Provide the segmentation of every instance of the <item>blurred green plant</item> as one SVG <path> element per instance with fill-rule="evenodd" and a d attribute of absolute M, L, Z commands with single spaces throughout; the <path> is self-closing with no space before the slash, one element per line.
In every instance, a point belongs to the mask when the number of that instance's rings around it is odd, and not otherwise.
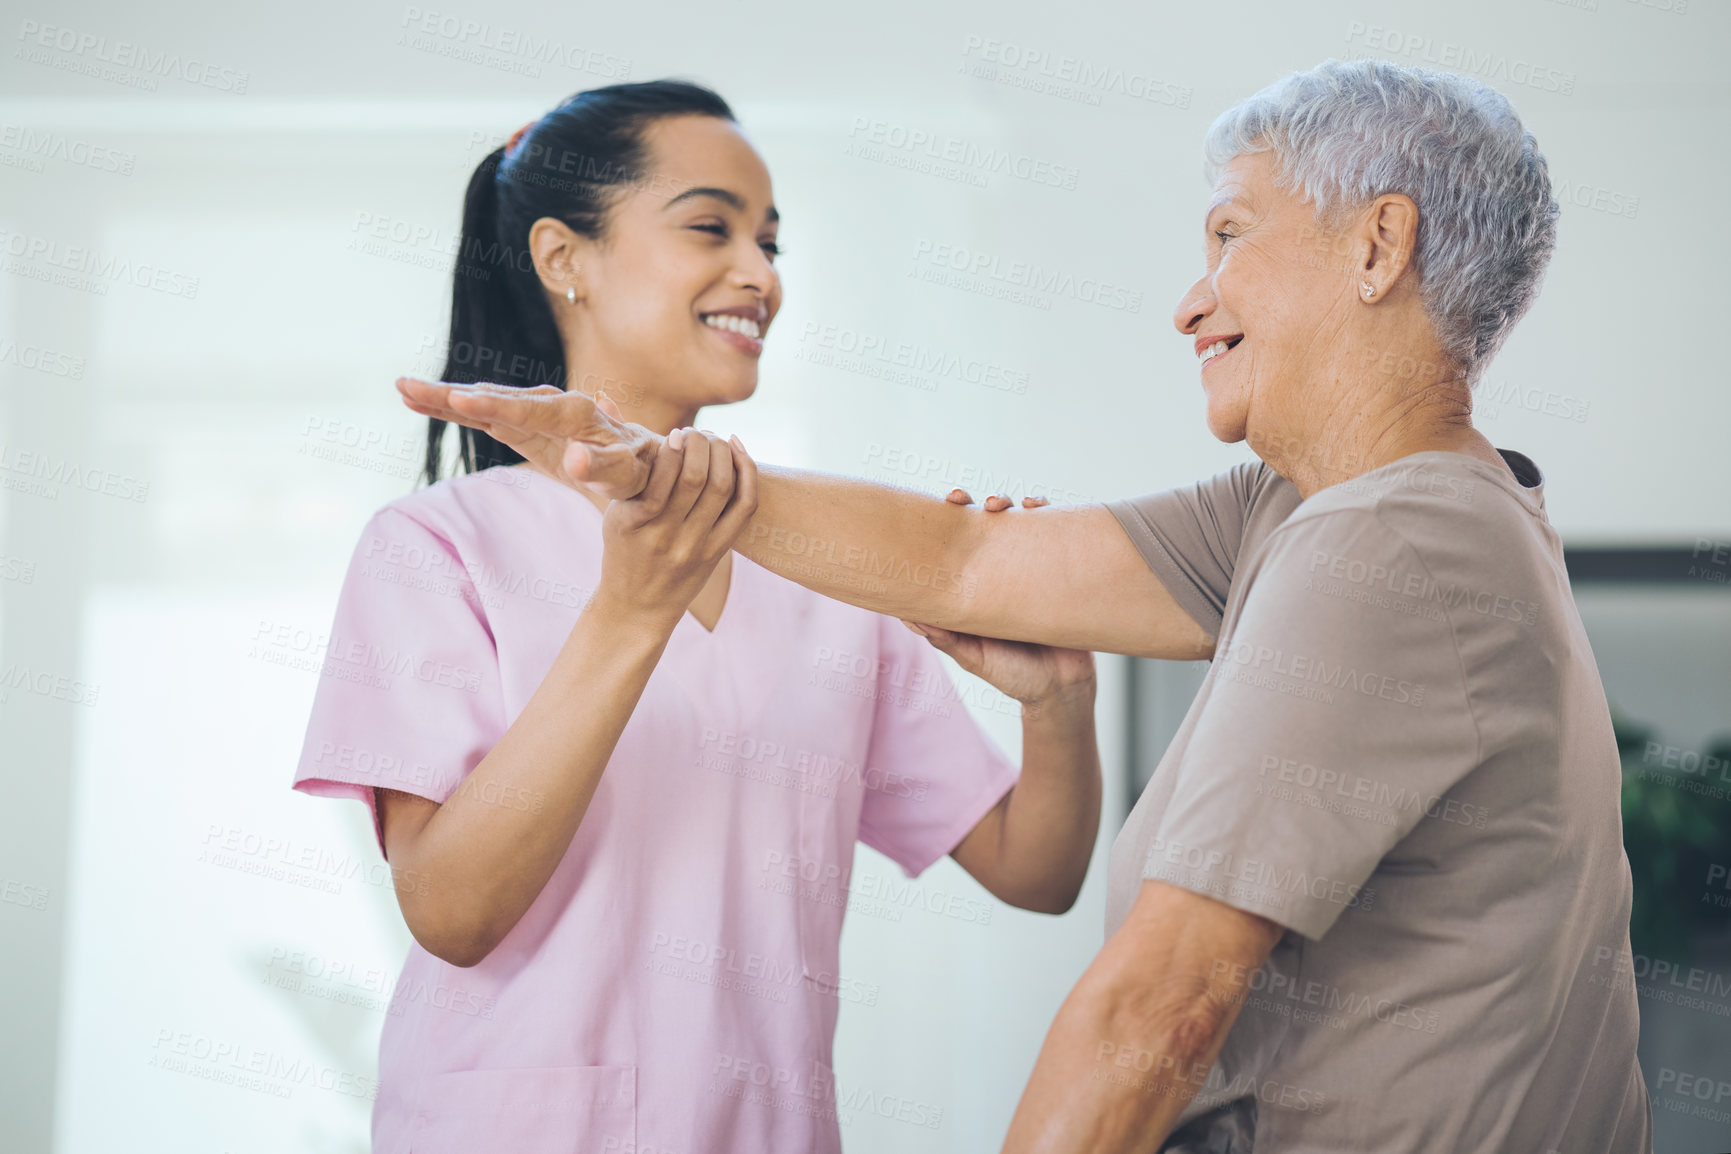
<path fill-rule="evenodd" d="M 1630 930 L 1632 948 L 1636 953 L 1686 964 L 1692 961 L 1701 935 L 1731 927 L 1731 888 L 1724 888 L 1724 867 L 1731 867 L 1731 768 L 1731 734 L 1713 739 L 1697 760 L 1694 772 L 1664 765 L 1664 756 L 1651 756 L 1655 728 L 1627 719 L 1613 707 L 1611 713 L 1622 769 L 1621 806 L 1625 848 L 1632 872 L 1634 894 Z M 1719 880 L 1710 890 L 1710 876 Z"/>

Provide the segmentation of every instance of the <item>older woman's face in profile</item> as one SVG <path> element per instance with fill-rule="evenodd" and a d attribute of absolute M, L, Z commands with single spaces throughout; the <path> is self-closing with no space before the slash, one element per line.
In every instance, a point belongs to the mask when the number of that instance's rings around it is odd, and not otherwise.
<path fill-rule="evenodd" d="M 1311 388 L 1339 357 L 1343 322 L 1357 302 L 1347 255 L 1333 253 L 1330 238 L 1319 231 L 1311 205 L 1275 183 L 1273 153 L 1241 154 L 1224 168 L 1209 200 L 1205 222 L 1206 271 L 1180 301 L 1173 320 L 1179 331 L 1196 339 L 1210 431 L 1226 443 L 1279 432 L 1291 426 L 1302 405 L 1334 392 Z M 1210 356 L 1224 341 L 1228 351 Z"/>

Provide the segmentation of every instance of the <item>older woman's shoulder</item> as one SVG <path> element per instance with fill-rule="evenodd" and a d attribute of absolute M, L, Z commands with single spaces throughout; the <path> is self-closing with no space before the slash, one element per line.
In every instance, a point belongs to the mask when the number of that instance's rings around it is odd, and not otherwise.
<path fill-rule="evenodd" d="M 1307 577 L 1359 582 L 1398 609 L 1403 598 L 1452 609 L 1462 605 L 1500 617 L 1533 624 L 1534 608 L 1564 587 L 1560 542 L 1535 498 L 1523 496 L 1518 482 L 1501 479 L 1492 465 L 1459 454 L 1427 452 L 1312 494 L 1281 527 L 1286 565 L 1301 568 Z"/>
<path fill-rule="evenodd" d="M 1461 532 L 1470 527 L 1482 533 L 1504 523 L 1513 531 L 1529 532 L 1535 522 L 1544 524 L 1543 507 L 1535 487 L 1526 493 L 1520 480 L 1493 465 L 1461 453 L 1427 452 L 1412 455 L 1316 493 L 1300 507 L 1314 516 L 1337 510 L 1361 509 L 1372 513 L 1395 529 L 1417 523 L 1434 523 Z"/>

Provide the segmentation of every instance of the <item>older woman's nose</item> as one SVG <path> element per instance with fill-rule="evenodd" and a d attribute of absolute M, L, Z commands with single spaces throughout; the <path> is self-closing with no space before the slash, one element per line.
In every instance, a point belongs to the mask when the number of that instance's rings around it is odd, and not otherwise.
<path fill-rule="evenodd" d="M 1203 319 L 1213 311 L 1216 304 L 1209 279 L 1203 276 L 1196 281 L 1181 299 L 1173 315 L 1174 325 L 1179 332 L 1186 335 L 1193 334 Z"/>

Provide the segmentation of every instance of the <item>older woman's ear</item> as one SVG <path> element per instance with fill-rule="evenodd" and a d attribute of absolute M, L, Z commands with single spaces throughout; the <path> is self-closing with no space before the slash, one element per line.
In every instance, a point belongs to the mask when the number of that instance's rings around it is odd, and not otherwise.
<path fill-rule="evenodd" d="M 1392 193 L 1378 197 L 1369 208 L 1361 223 L 1365 254 L 1360 291 L 1366 301 L 1375 301 L 1385 297 L 1409 264 L 1417 242 L 1418 228 L 1418 207 L 1411 198 L 1402 194 Z"/>

